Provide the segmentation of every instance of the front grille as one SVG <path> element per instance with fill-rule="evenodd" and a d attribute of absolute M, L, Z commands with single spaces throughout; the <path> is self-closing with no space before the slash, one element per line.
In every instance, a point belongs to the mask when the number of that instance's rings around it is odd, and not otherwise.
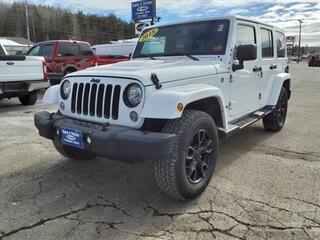
<path fill-rule="evenodd" d="M 72 113 L 82 114 L 87 116 L 103 118 L 108 119 L 118 120 L 119 116 L 119 107 L 121 92 L 121 86 L 119 85 L 105 84 L 89 83 L 74 83 L 73 86 L 71 101 L 71 109 Z"/>

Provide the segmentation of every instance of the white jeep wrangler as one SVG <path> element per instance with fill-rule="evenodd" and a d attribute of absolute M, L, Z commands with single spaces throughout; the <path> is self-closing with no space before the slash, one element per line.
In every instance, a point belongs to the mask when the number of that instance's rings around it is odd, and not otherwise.
<path fill-rule="evenodd" d="M 192 199 L 202 193 L 209 183 L 214 171 L 219 150 L 219 137 L 225 137 L 261 119 L 266 129 L 270 131 L 280 131 L 286 120 L 288 101 L 290 97 L 290 79 L 284 31 L 269 25 L 240 17 L 231 16 L 189 21 L 150 27 L 143 30 L 130 61 L 107 66 L 96 67 L 70 74 L 64 79 L 60 85 L 49 88 L 44 97 L 46 102 L 60 104 L 58 113 L 39 112 L 35 116 L 35 124 L 41 136 L 52 140 L 55 147 L 63 156 L 81 160 L 101 156 L 116 160 L 127 161 L 154 159 L 155 175 L 161 190 L 173 197 L 183 199 Z"/>

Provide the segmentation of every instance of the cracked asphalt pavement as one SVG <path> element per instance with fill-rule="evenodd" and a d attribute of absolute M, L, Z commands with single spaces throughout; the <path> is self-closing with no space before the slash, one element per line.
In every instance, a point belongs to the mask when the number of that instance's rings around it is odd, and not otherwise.
<path fill-rule="evenodd" d="M 40 138 L 33 124 L 33 116 L 36 111 L 46 110 L 54 111 L 56 106 L 50 106 L 39 101 L 35 106 L 23 107 L 14 99 L 0 101 L 0 240 L 27 239 L 55 240 L 60 239 L 223 239 L 288 239 L 293 240 L 320 239 L 320 77 L 320 68 L 309 68 L 305 65 L 291 65 L 293 94 L 290 102 L 287 122 L 283 130 L 277 134 L 264 131 L 261 121 L 222 141 L 220 155 L 214 176 L 208 188 L 200 198 L 190 202 L 182 202 L 171 199 L 160 193 L 155 180 L 152 161 L 146 159 L 143 163 L 128 165 L 100 158 L 88 162 L 79 162 L 66 159 L 56 152 L 50 141 Z"/>

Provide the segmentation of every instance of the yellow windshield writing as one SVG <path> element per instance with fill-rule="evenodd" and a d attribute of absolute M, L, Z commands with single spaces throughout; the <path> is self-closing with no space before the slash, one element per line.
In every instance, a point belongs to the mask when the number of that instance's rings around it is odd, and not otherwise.
<path fill-rule="evenodd" d="M 152 29 L 142 35 L 139 39 L 140 42 L 144 42 L 149 40 L 160 30 L 157 28 L 153 28 L 155 29 Z"/>

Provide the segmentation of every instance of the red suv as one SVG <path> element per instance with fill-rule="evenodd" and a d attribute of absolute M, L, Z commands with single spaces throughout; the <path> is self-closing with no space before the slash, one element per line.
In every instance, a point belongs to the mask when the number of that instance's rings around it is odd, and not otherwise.
<path fill-rule="evenodd" d="M 311 56 L 309 62 L 309 67 L 313 67 L 318 66 L 320 67 L 320 56 Z"/>
<path fill-rule="evenodd" d="M 58 84 L 64 76 L 70 73 L 90 67 L 101 65 L 111 64 L 122 61 L 126 61 L 129 59 L 128 56 L 96 56 L 93 52 L 89 43 L 80 41 L 64 40 L 58 40 L 54 41 L 39 42 L 35 45 L 28 51 L 27 55 L 32 56 L 43 56 L 47 62 L 48 76 L 50 80 L 51 84 Z"/>

